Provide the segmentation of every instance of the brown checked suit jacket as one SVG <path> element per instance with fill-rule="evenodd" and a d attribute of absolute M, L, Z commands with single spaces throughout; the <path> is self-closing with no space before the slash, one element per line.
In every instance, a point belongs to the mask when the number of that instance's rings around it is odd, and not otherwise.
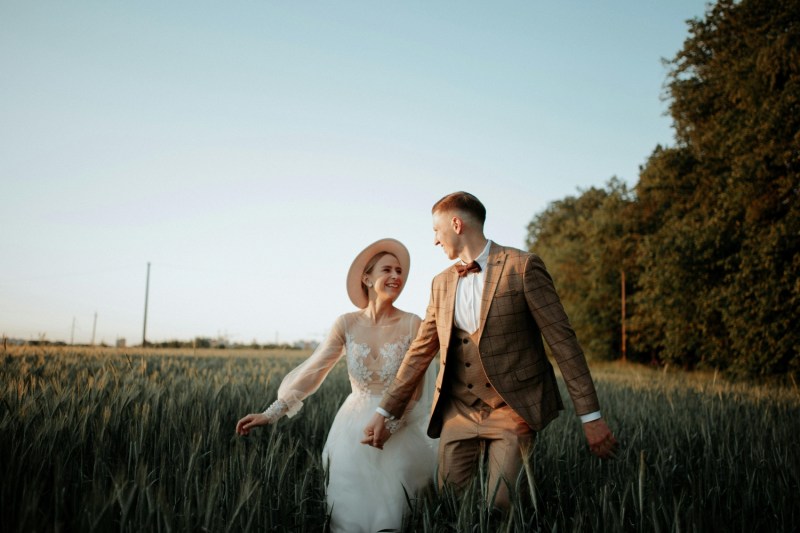
<path fill-rule="evenodd" d="M 484 278 L 479 329 L 476 333 L 483 368 L 490 382 L 506 403 L 536 431 L 543 429 L 563 408 L 553 368 L 546 355 L 542 339 L 546 340 L 560 369 L 577 414 L 582 415 L 599 410 L 597 395 L 584 355 L 543 262 L 534 254 L 492 243 Z M 405 356 L 396 378 L 382 399 L 381 407 L 398 418 L 404 411 L 425 371 L 437 353 L 441 353 L 439 370 L 427 434 L 435 439 L 440 435 L 442 424 L 442 394 L 447 394 L 447 352 L 452 333 L 458 275 L 452 266 L 436 276 L 432 283 L 430 302 L 417 336 Z"/>

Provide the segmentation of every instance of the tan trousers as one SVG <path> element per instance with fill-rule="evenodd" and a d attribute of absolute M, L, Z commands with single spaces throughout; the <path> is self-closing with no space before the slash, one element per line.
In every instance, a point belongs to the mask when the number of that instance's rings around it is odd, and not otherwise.
<path fill-rule="evenodd" d="M 485 455 L 488 467 L 487 499 L 500 509 L 510 508 L 510 489 L 513 489 L 522 467 L 521 447 L 526 450 L 534 443 L 535 432 L 506 404 L 494 409 L 480 400 L 470 406 L 451 396 L 447 400 L 443 415 L 443 424 L 438 452 L 439 468 L 438 482 L 440 489 L 446 482 L 461 488 L 468 484 Z"/>

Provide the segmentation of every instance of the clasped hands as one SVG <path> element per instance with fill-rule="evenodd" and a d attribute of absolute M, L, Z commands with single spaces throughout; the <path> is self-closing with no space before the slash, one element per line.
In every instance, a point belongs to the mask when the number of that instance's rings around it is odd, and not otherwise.
<path fill-rule="evenodd" d="M 376 412 L 372 417 L 367 425 L 364 429 L 364 434 L 365 438 L 360 441 L 362 443 L 382 450 L 384 445 L 391 435 L 391 433 L 385 424 L 385 417 Z"/>

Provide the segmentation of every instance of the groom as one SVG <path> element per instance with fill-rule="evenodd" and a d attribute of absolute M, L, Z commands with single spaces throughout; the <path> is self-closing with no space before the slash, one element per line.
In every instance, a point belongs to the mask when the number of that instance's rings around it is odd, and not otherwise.
<path fill-rule="evenodd" d="M 601 416 L 595 389 L 584 355 L 543 262 L 536 255 L 493 243 L 484 236 L 485 208 L 474 195 L 458 191 L 439 200 L 432 208 L 435 245 L 440 245 L 450 260 L 460 260 L 434 278 L 427 312 L 417 336 L 405 356 L 394 382 L 385 394 L 377 411 L 364 430 L 364 443 L 381 449 L 390 435 L 385 422 L 401 416 L 436 353 L 442 354 L 427 435 L 440 438 L 438 484 L 452 483 L 460 487 L 468 483 L 484 449 L 488 462 L 489 495 L 494 494 L 494 506 L 507 509 L 510 503 L 509 494 L 522 467 L 522 453 L 532 445 L 536 432 L 540 431 L 563 410 L 554 371 L 546 356 L 542 336 L 546 341 L 560 369 L 576 411 L 581 418 L 590 451 L 601 458 L 613 457 L 618 443 Z"/>

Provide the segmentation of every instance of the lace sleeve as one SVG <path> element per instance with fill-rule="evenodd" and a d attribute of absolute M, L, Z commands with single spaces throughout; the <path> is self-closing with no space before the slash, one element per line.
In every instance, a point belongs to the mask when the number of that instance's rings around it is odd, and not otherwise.
<path fill-rule="evenodd" d="M 339 317 L 327 337 L 305 361 L 285 376 L 278 389 L 278 400 L 264 413 L 270 416 L 276 415 L 279 419 L 283 414 L 290 417 L 294 416 L 302 408 L 303 400 L 315 392 L 344 353 L 345 333 L 344 317 Z"/>

